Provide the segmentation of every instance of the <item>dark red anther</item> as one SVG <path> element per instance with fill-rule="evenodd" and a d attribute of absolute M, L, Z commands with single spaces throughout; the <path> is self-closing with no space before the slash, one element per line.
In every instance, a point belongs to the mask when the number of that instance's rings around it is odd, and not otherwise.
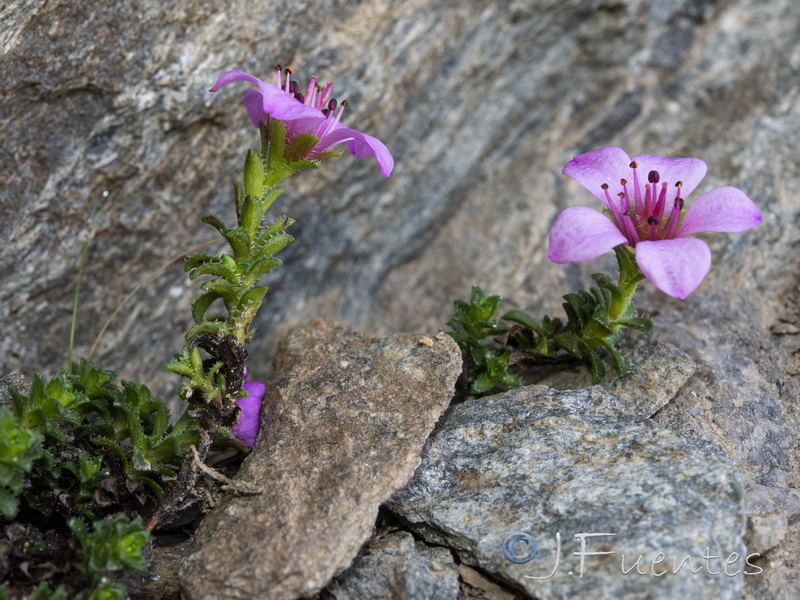
<path fill-rule="evenodd" d="M 657 172 L 659 171 L 651 170 L 648 175 L 648 181 L 653 184 L 658 183 L 660 180 L 660 174 Z"/>

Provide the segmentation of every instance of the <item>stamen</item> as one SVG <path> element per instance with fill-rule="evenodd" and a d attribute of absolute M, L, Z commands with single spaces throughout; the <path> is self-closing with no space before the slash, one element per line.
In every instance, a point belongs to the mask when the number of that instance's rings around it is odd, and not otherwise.
<path fill-rule="evenodd" d="M 630 215 L 625 215 L 624 220 L 629 232 L 629 236 L 633 245 L 637 244 L 640 240 L 638 232 Z"/>
<path fill-rule="evenodd" d="M 333 111 L 335 110 L 337 106 L 337 102 L 335 98 L 333 98 L 329 100 L 328 105 L 327 107 L 329 111 Z"/>
<path fill-rule="evenodd" d="M 305 99 L 303 95 L 304 94 L 298 93 L 300 92 L 295 92 L 294 95 L 295 99 L 297 99 L 300 103 L 304 103 Z"/>
<path fill-rule="evenodd" d="M 662 189 L 659 196 L 658 201 L 653 212 L 660 219 L 662 218 L 665 209 L 668 184 L 667 182 L 662 182 Z"/>
<path fill-rule="evenodd" d="M 286 76 L 285 82 L 285 86 L 284 91 L 289 92 L 290 92 L 290 80 L 292 72 L 291 68 L 286 68 L 284 72 Z"/>
<path fill-rule="evenodd" d="M 624 227 L 620 212 L 618 208 L 612 198 L 609 192 L 609 188 L 608 184 L 604 183 L 600 187 L 604 190 L 607 201 L 608 206 L 612 213 L 619 229 L 624 233 Z"/>
<path fill-rule="evenodd" d="M 289 92 L 293 94 L 298 94 L 299 92 L 299 86 L 297 82 L 298 81 L 291 81 L 290 87 L 289 88 Z"/>
<path fill-rule="evenodd" d="M 641 217 L 646 218 L 652 215 L 652 185 L 648 182 L 645 186 L 645 190 L 644 209 Z"/>
<path fill-rule="evenodd" d="M 630 209 L 630 205 L 624 192 L 621 192 L 617 195 L 620 199 L 620 211 L 623 213 L 627 213 Z"/>
<path fill-rule="evenodd" d="M 324 107 L 330 97 L 333 83 L 331 82 L 327 82 L 324 92 L 321 97 L 319 101 L 318 108 Z"/>
<path fill-rule="evenodd" d="M 276 84 L 279 89 L 283 88 L 282 87 L 281 75 L 282 69 L 281 65 L 276 65 L 275 67 L 277 83 Z"/>
<path fill-rule="evenodd" d="M 627 179 L 621 179 L 621 184 L 623 188 L 623 192 L 625 200 L 625 208 L 624 212 L 628 213 L 631 209 L 630 196 L 628 192 L 627 185 Z"/>
<path fill-rule="evenodd" d="M 309 83 L 307 90 L 304 96 L 305 97 L 304 104 L 314 106 L 312 101 L 317 80 L 316 76 L 312 76 Z"/>
<path fill-rule="evenodd" d="M 660 178 L 660 174 L 656 171 L 655 170 L 651 170 L 648 175 L 648 180 L 649 182 L 654 184 L 659 182 Z"/>
<path fill-rule="evenodd" d="M 651 230 L 652 234 L 651 237 L 651 241 L 657 241 L 657 228 L 660 223 L 661 219 L 654 215 L 648 218 L 647 221 L 648 224 L 651 225 Z"/>
<path fill-rule="evenodd" d="M 680 215 L 684 205 L 684 200 L 679 197 L 675 199 L 673 208 L 668 221 L 664 229 L 665 230 L 667 239 L 672 239 L 676 232 L 678 224 L 680 220 Z"/>
<path fill-rule="evenodd" d="M 640 184 L 639 183 L 637 170 L 638 164 L 636 161 L 632 161 L 629 166 L 633 171 L 634 200 L 634 211 L 637 215 L 641 215 L 643 213 L 644 207 L 642 200 Z"/>
<path fill-rule="evenodd" d="M 679 182 L 676 182 L 675 187 L 677 188 L 676 193 L 676 200 L 681 197 L 680 196 L 682 186 L 682 182 L 681 181 L 677 181 Z"/>

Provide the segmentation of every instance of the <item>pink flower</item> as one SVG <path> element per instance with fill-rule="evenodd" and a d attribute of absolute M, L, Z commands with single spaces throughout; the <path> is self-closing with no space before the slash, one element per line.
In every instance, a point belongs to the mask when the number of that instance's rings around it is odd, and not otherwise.
<path fill-rule="evenodd" d="M 333 83 L 328 82 L 324 89 L 317 84 L 317 77 L 312 77 L 304 94 L 296 82 L 291 79 L 292 72 L 290 68 L 282 72 L 280 65 L 276 69 L 276 83 L 269 83 L 240 70 L 232 70 L 223 74 L 209 91 L 214 92 L 233 82 L 248 81 L 257 85 L 257 89 L 246 90 L 242 101 L 255 127 L 268 116 L 283 121 L 287 130 L 287 144 L 303 133 L 311 133 L 320 139 L 307 158 L 313 159 L 337 144 L 346 142 L 350 153 L 359 158 L 375 155 L 383 176 L 389 176 L 394 166 L 393 158 L 386 146 L 375 138 L 344 126 L 341 121 L 346 102 L 339 104 L 331 95 Z M 285 82 L 282 82 L 282 73 L 285 73 Z"/>
<path fill-rule="evenodd" d="M 635 248 L 636 261 L 642 273 L 658 288 L 670 296 L 684 299 L 698 287 L 710 269 L 711 251 L 704 241 L 687 236 L 706 231 L 739 232 L 759 225 L 763 221 L 760 211 L 744 192 L 734 187 L 721 187 L 701 195 L 688 210 L 683 210 L 686 197 L 697 187 L 707 171 L 706 163 L 696 158 L 669 158 L 647 155 L 629 157 L 621 148 L 613 146 L 596 150 L 577 156 L 565 166 L 563 173 L 580 183 L 605 204 L 604 214 L 588 207 L 571 207 L 562 212 L 551 229 L 549 243 L 549 258 L 556 263 L 590 260 L 621 244 Z"/>
<path fill-rule="evenodd" d="M 251 448 L 253 447 L 260 428 L 260 410 L 263 397 L 265 393 L 265 385 L 259 382 L 245 382 L 242 387 L 249 395 L 246 397 L 242 397 L 236 400 L 241 409 L 239 420 L 236 425 L 232 427 L 231 431 L 235 437 Z"/>

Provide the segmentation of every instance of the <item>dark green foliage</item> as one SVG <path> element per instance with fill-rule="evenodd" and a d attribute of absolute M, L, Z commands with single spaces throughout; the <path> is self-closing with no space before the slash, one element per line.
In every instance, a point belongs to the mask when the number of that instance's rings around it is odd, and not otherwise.
<path fill-rule="evenodd" d="M 519 376 L 508 372 L 511 350 L 502 350 L 487 345 L 486 338 L 503 334 L 508 331 L 508 327 L 500 321 L 492 318 L 502 299 L 498 296 L 487 296 L 479 286 L 473 286 L 469 303 L 459 300 L 454 300 L 455 312 L 448 324 L 453 330 L 449 333 L 460 346 L 470 369 L 471 393 L 480 394 L 496 389 L 521 386 L 522 382 Z"/>
<path fill-rule="evenodd" d="M 35 598 L 66 598 L 67 591 L 79 599 L 125 598 L 125 587 L 106 578 L 109 573 L 146 569 L 142 549 L 148 538 L 139 518 L 130 521 L 124 512 L 152 512 L 163 493 L 164 477 L 174 478 L 190 444 L 196 443 L 199 427 L 188 415 L 172 427 L 167 406 L 140 383 L 124 382 L 115 385 L 116 374 L 82 359 L 71 376 L 63 369 L 47 382 L 41 374 L 35 374 L 27 395 L 11 387 L 11 405 L 0 408 L 0 505 L 5 519 L 15 519 L 12 524 L 0 518 L 0 538 L 8 541 L 0 553 L 0 563 L 16 593 L 29 584 L 21 565 L 45 564 L 57 579 L 42 583 L 34 590 L 26 590 Z M 109 521 L 98 518 L 105 514 L 117 515 Z M 51 588 L 62 577 L 65 584 Z"/>
<path fill-rule="evenodd" d="M 69 492 L 77 507 L 88 516 L 92 514 L 92 497 L 99 486 L 111 473 L 111 467 L 115 465 L 127 479 L 145 484 L 159 497 L 162 492 L 161 476 L 173 476 L 179 467 L 189 444 L 196 443 L 197 431 L 184 425 L 178 431 L 170 425 L 169 409 L 161 400 L 153 397 L 144 385 L 125 381 L 119 386 L 113 383 L 117 373 L 105 370 L 83 359 L 73 376 L 61 370 L 46 384 L 41 374 L 35 373 L 29 394 L 25 395 L 12 388 L 12 409 L 18 424 L 33 430 L 46 441 L 32 476 L 38 487 Z M 29 493 L 29 504 L 38 506 L 46 498 L 38 491 Z"/>
<path fill-rule="evenodd" d="M 472 394 L 479 394 L 522 385 L 519 376 L 509 371 L 512 363 L 545 359 L 554 360 L 567 356 L 587 360 L 591 366 L 593 381 L 598 382 L 607 374 L 598 353 L 601 348 L 609 352 L 620 375 L 625 375 L 629 368 L 627 361 L 615 346 L 622 340 L 624 328 L 633 328 L 652 336 L 653 328 L 649 319 L 637 316 L 631 301 L 637 284 L 642 278 L 629 251 L 623 248 L 616 250 L 621 271 L 620 286 L 604 273 L 591 276 L 597 285 L 589 290 L 565 295 L 563 305 L 567 318 L 566 322 L 546 316 L 539 322 L 523 311 L 515 310 L 506 313 L 499 319 L 492 319 L 501 301 L 500 296 L 487 296 L 478 286 L 473 286 L 469 303 L 456 299 L 454 316 L 447 324 L 454 330 L 449 333 L 459 345 L 465 358 L 467 376 Z"/>
<path fill-rule="evenodd" d="M 119 514 L 111 520 L 100 520 L 93 523 L 93 531 L 89 531 L 85 522 L 79 519 L 71 519 L 68 525 L 81 545 L 80 557 L 88 572 L 97 573 L 112 571 L 127 571 L 134 572 L 147 570 L 147 562 L 142 555 L 142 551 L 149 538 L 149 533 L 144 530 L 140 517 L 130 521 L 125 514 Z"/>
<path fill-rule="evenodd" d="M 0 407 L 0 514 L 9 519 L 13 519 L 17 512 L 19 504 L 18 498 L 22 491 L 26 475 L 31 471 L 34 461 L 42 455 L 41 444 L 43 437 L 40 433 L 19 424 L 10 410 L 5 407 Z"/>

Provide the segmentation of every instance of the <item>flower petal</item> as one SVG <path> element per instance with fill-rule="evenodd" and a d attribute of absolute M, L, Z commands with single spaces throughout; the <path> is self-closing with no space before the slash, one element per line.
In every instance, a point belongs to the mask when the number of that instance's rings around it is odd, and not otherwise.
<path fill-rule="evenodd" d="M 605 253 L 616 246 L 627 242 L 626 238 L 611 220 L 601 213 L 588 207 L 572 207 L 565 210 L 559 215 L 550 231 L 548 256 L 553 262 L 562 263 L 590 260 Z"/>
<path fill-rule="evenodd" d="M 265 82 L 258 78 L 240 70 L 231 70 L 221 75 L 213 87 L 208 92 L 214 92 L 231 83 L 241 81 L 247 81 L 262 86 Z"/>
<path fill-rule="evenodd" d="M 263 108 L 263 99 L 261 91 L 256 89 L 249 89 L 244 92 L 242 104 L 246 107 L 250 119 L 254 126 L 259 127 L 259 122 L 265 119 L 265 114 Z"/>
<path fill-rule="evenodd" d="M 687 198 L 703 179 L 707 171 L 707 166 L 705 162 L 696 158 L 669 158 L 651 155 L 639 155 L 631 158 L 638 163 L 639 178 L 643 185 L 647 182 L 649 172 L 654 170 L 658 172 L 661 182 L 668 182 L 672 188 L 676 182 L 682 182 L 681 197 Z M 674 201 L 674 195 L 670 195 L 669 201 Z"/>
<path fill-rule="evenodd" d="M 711 261 L 711 251 L 707 244 L 701 240 L 693 238 L 680 238 L 655 241 L 641 241 L 636 246 L 636 261 L 643 274 L 660 290 L 675 298 L 684 299 L 698 287 L 710 269 Z"/>
<path fill-rule="evenodd" d="M 695 233 L 708 231 L 725 232 L 738 232 L 758 226 L 762 221 L 762 216 L 758 208 L 744 192 L 734 187 L 727 186 L 712 190 L 699 197 L 688 210 L 678 232 L 679 236 L 683 237 Z"/>
<path fill-rule="evenodd" d="M 607 201 L 601 184 L 608 184 L 613 191 L 620 187 L 620 179 L 630 179 L 631 175 L 630 163 L 631 159 L 623 149 L 612 146 L 591 151 L 575 157 L 565 166 L 562 172 L 582 185 L 592 193 L 606 205 Z"/>
<path fill-rule="evenodd" d="M 393 158 L 387 147 L 381 142 L 375 138 L 356 130 L 345 127 L 338 127 L 321 138 L 314 154 L 319 154 L 334 145 L 346 141 L 349 150 L 355 157 L 364 158 L 374 154 L 383 175 L 387 177 L 391 174 L 394 164 Z"/>
<path fill-rule="evenodd" d="M 258 90 L 253 90 L 245 93 L 244 102 L 251 120 L 256 127 L 263 118 L 264 113 L 277 119 L 286 120 L 305 118 L 313 118 L 318 121 L 324 119 L 322 112 L 314 107 L 308 106 L 299 101 L 291 94 L 278 88 L 275 84 L 264 81 L 241 70 L 232 70 L 221 75 L 217 82 L 209 91 L 214 92 L 231 83 L 245 81 L 258 85 Z M 256 93 L 260 93 L 263 114 L 255 117 L 256 109 Z"/>
<path fill-rule="evenodd" d="M 230 429 L 235 437 L 251 448 L 253 447 L 260 428 L 260 410 L 265 389 L 265 385 L 259 382 L 245 382 L 242 387 L 250 394 L 246 397 L 238 398 L 237 403 L 241 408 L 239 420 L 235 426 Z"/>

